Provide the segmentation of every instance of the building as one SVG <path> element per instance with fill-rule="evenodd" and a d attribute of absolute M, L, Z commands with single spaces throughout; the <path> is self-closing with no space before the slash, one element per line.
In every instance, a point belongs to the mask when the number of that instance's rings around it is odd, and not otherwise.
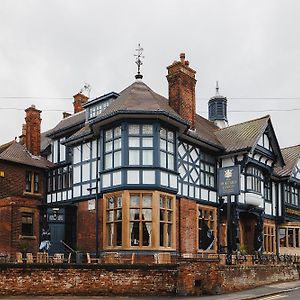
<path fill-rule="evenodd" d="M 269 115 L 228 127 L 227 117 L 227 99 L 218 92 L 209 101 L 209 118 L 205 119 L 196 113 L 196 73 L 185 59 L 185 55 L 181 54 L 180 59 L 168 66 L 169 99 L 156 93 L 142 81 L 142 76 L 139 72 L 134 82 L 120 93 L 111 92 L 91 100 L 81 92 L 74 96 L 74 114 L 66 116 L 54 127 L 41 135 L 41 155 L 53 164 L 51 168 L 45 167 L 47 187 L 43 203 L 40 207 L 40 224 L 51 228 L 51 253 L 66 251 L 65 245 L 83 252 L 89 252 L 107 259 L 119 257 L 133 261 L 175 261 L 178 256 L 187 258 L 211 254 L 238 251 L 250 254 L 262 251 L 270 253 L 299 253 L 300 210 L 299 193 L 299 166 L 300 146 L 280 149 Z M 217 189 L 217 176 L 219 168 L 240 166 L 241 191 L 239 195 L 228 197 L 219 197 Z"/>
<path fill-rule="evenodd" d="M 40 155 L 40 126 L 41 120 L 40 115 L 41 111 L 37 110 L 33 105 L 26 110 L 26 123 L 23 127 L 23 132 L 20 143 L 15 140 L 0 146 L 0 253 L 9 255 L 19 251 L 37 252 L 39 243 L 40 229 L 40 209 L 45 193 L 45 184 L 44 180 L 47 168 L 52 167 L 52 163 L 48 161 Z"/>

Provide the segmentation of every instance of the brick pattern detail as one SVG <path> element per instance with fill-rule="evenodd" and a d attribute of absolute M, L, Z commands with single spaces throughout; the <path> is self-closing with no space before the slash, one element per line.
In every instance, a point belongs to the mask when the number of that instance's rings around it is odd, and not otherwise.
<path fill-rule="evenodd" d="M 33 105 L 25 110 L 26 114 L 25 120 L 26 122 L 26 130 L 25 143 L 28 150 L 31 154 L 38 156 L 40 155 L 40 148 L 41 132 L 40 134 L 41 128 L 41 120 L 40 115 L 41 111 L 36 109 L 34 105 Z"/>
<path fill-rule="evenodd" d="M 79 93 L 73 96 L 74 100 L 73 105 L 74 109 L 74 113 L 77 113 L 83 111 L 83 105 L 87 102 L 89 98 L 81 93 Z"/>
<path fill-rule="evenodd" d="M 195 88 L 196 82 L 195 75 L 195 71 L 189 67 L 189 62 L 185 60 L 185 54 L 180 54 L 181 61 L 176 61 L 171 65 L 167 67 L 168 71 L 167 79 L 169 84 L 169 105 L 184 119 L 188 121 L 191 125 L 191 129 L 195 129 L 195 117 L 196 111 Z"/>

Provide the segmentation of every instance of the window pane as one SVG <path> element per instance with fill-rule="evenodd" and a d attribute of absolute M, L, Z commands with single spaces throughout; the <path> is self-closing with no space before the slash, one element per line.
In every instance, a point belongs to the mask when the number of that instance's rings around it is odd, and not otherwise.
<path fill-rule="evenodd" d="M 142 224 L 143 234 L 143 246 L 148 246 L 150 245 L 151 231 L 151 223 L 147 223 L 143 222 Z"/>
<path fill-rule="evenodd" d="M 117 138 L 119 139 L 114 140 L 114 150 L 120 149 L 121 147 L 121 138 Z"/>
<path fill-rule="evenodd" d="M 152 195 L 143 195 L 142 202 L 142 206 L 145 207 L 151 207 L 152 201 Z"/>
<path fill-rule="evenodd" d="M 143 165 L 153 165 L 153 150 L 143 150 Z"/>
<path fill-rule="evenodd" d="M 112 154 L 110 153 L 111 154 L 106 154 L 105 157 L 105 169 L 109 169 L 112 168 Z"/>
<path fill-rule="evenodd" d="M 140 202 L 139 197 L 139 195 L 130 195 L 130 207 L 139 207 Z"/>
<path fill-rule="evenodd" d="M 160 152 L 160 163 L 161 167 L 167 168 L 166 167 L 168 166 L 166 164 L 166 160 L 167 154 L 163 152 Z"/>
<path fill-rule="evenodd" d="M 153 147 L 153 138 L 151 137 L 144 138 L 146 137 L 142 138 L 143 147 Z"/>
<path fill-rule="evenodd" d="M 167 149 L 167 142 L 165 140 L 161 139 L 160 140 L 160 149 L 166 151 Z"/>
<path fill-rule="evenodd" d="M 129 137 L 129 147 L 140 147 L 140 138 L 138 137 Z"/>
<path fill-rule="evenodd" d="M 153 126 L 151 125 L 143 125 L 142 128 L 142 134 L 145 135 L 152 135 L 153 133 Z"/>
<path fill-rule="evenodd" d="M 116 151 L 114 154 L 114 166 L 115 168 L 121 166 L 121 151 Z"/>
<path fill-rule="evenodd" d="M 112 130 L 107 130 L 105 133 L 105 139 L 107 140 L 112 139 Z"/>
<path fill-rule="evenodd" d="M 163 128 L 161 128 L 160 131 L 160 136 L 165 139 L 167 138 L 167 133 L 165 129 Z"/>
<path fill-rule="evenodd" d="M 142 212 L 142 220 L 145 221 L 151 221 L 152 219 L 152 210 L 150 209 L 143 209 Z"/>
<path fill-rule="evenodd" d="M 120 127 L 116 127 L 114 130 L 114 138 L 120 137 L 121 135 L 121 127 L 119 126 Z"/>
<path fill-rule="evenodd" d="M 109 152 L 112 151 L 112 141 L 108 141 L 110 142 L 106 142 L 105 145 L 105 152 Z"/>
<path fill-rule="evenodd" d="M 140 160 L 140 151 L 138 150 L 129 150 L 129 165 L 139 165 L 140 163 L 139 164 Z"/>
<path fill-rule="evenodd" d="M 130 135 L 138 135 L 140 134 L 139 129 L 139 125 L 129 125 L 128 127 L 129 131 L 128 129 Z"/>

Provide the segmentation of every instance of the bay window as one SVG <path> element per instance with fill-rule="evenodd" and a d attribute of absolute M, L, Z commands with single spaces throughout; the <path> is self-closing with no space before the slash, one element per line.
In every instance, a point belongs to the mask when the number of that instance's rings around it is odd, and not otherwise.
<path fill-rule="evenodd" d="M 120 193 L 104 194 L 104 248 L 109 249 L 117 247 L 122 247 L 122 249 L 175 249 L 175 196 L 155 191 L 131 191 L 125 190 Z"/>
<path fill-rule="evenodd" d="M 162 127 L 161 126 L 160 133 L 160 166 L 167 169 L 174 170 L 175 166 L 175 157 L 174 153 L 175 141 L 174 132 Z"/>
<path fill-rule="evenodd" d="M 215 188 L 215 178 L 216 174 L 215 169 L 215 159 L 214 157 L 210 155 L 205 153 L 201 153 L 201 161 L 200 165 L 201 179 L 201 185 L 210 187 Z"/>

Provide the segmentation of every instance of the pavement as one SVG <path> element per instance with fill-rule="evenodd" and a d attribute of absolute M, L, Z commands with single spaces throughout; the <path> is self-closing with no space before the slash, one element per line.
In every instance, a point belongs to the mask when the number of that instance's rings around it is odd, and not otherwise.
<path fill-rule="evenodd" d="M 283 294 L 297 290 L 300 292 L 300 280 L 288 282 L 281 283 L 277 283 L 263 286 L 248 290 L 241 291 L 228 294 L 225 294 L 214 296 L 193 297 L 186 297 L 183 299 L 187 299 L 212 300 L 241 300 L 264 299 L 275 299 L 275 296 Z M 298 298 L 300 300 L 300 294 Z"/>

